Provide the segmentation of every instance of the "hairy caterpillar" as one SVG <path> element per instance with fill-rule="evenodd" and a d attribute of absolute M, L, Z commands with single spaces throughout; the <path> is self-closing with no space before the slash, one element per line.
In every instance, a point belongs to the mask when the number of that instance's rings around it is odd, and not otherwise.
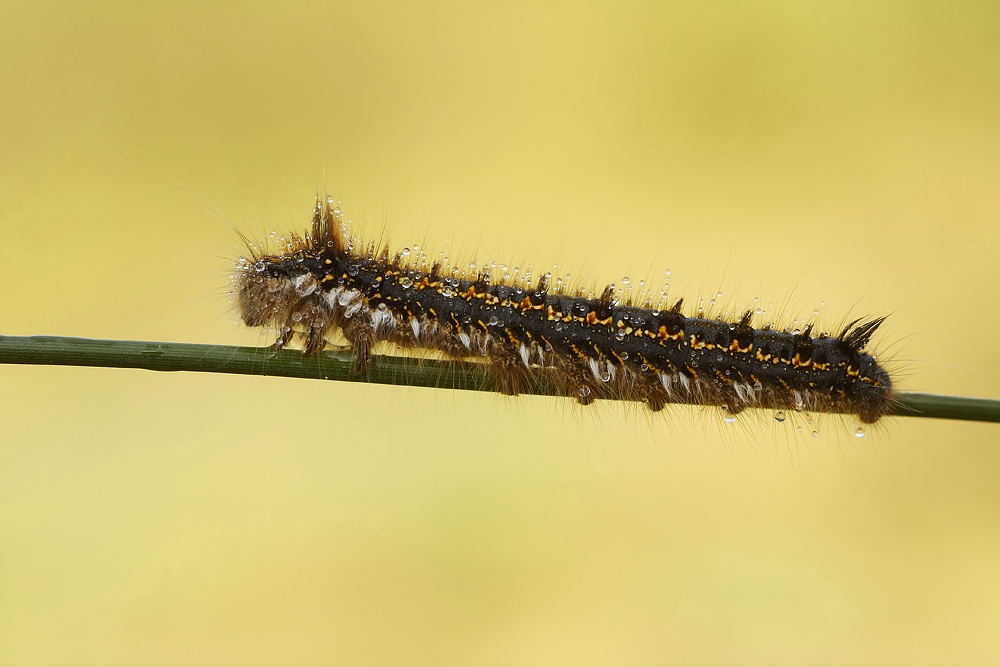
<path fill-rule="evenodd" d="M 791 332 L 752 327 L 752 310 L 736 321 L 683 316 L 681 299 L 664 311 L 617 301 L 613 285 L 597 296 L 552 287 L 546 275 L 535 282 L 495 280 L 485 270 L 469 275 L 443 275 L 440 263 L 427 270 L 372 244 L 355 248 L 339 206 L 317 199 L 310 233 L 289 236 L 282 254 L 269 254 L 248 243 L 249 256 L 239 259 L 234 276 L 234 295 L 242 320 L 249 326 L 277 326 L 280 332 L 276 347 L 283 347 L 296 335 L 303 335 L 306 355 L 322 352 L 330 335 L 341 332 L 355 350 L 357 371 L 365 371 L 375 343 L 388 342 L 404 347 L 436 351 L 453 360 L 484 362 L 496 372 L 501 393 L 517 396 L 540 371 L 556 375 L 563 394 L 586 406 L 601 397 L 626 396 L 643 402 L 654 412 L 671 403 L 715 405 L 735 415 L 748 407 L 853 414 L 863 423 L 873 423 L 889 412 L 893 402 L 891 376 L 864 349 L 884 318 L 851 321 L 837 336 L 812 336 L 813 325 Z"/>

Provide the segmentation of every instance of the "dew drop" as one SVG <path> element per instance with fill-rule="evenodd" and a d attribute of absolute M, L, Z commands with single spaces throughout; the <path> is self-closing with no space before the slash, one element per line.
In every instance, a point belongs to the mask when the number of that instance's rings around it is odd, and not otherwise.
<path fill-rule="evenodd" d="M 729 414 L 727 413 L 724 417 L 724 421 L 731 424 L 736 422 L 737 418 L 735 415 Z"/>
<path fill-rule="evenodd" d="M 606 371 L 602 373 L 601 377 L 601 381 L 606 383 L 610 381 L 611 377 L 610 372 Z"/>
<path fill-rule="evenodd" d="M 411 252 L 410 248 L 406 247 L 402 249 L 401 254 L 404 256 L 408 256 L 412 253 Z"/>
<path fill-rule="evenodd" d="M 379 303 L 377 307 L 379 311 L 385 312 L 387 309 L 387 305 L 384 303 Z"/>
<path fill-rule="evenodd" d="M 786 419 L 786 415 L 784 411 L 779 410 L 774 413 L 774 417 L 775 421 L 779 423 L 783 423 Z"/>
<path fill-rule="evenodd" d="M 585 398 L 591 394 L 590 388 L 584 385 L 579 387 L 578 391 L 579 397 Z"/>
<path fill-rule="evenodd" d="M 624 276 L 622 280 L 623 284 L 627 285 L 630 283 L 630 279 L 628 276 Z"/>
<path fill-rule="evenodd" d="M 819 436 L 820 432 L 817 430 L 813 430 L 811 433 L 812 437 L 816 438 L 817 437 Z"/>
<path fill-rule="evenodd" d="M 865 437 L 866 433 L 864 428 L 860 426 L 855 430 L 854 435 L 857 438 L 861 438 Z"/>
<path fill-rule="evenodd" d="M 412 287 L 413 283 L 411 279 L 407 277 L 404 277 L 400 282 L 400 283 L 403 288 L 407 288 Z"/>
<path fill-rule="evenodd" d="M 628 352 L 626 351 L 622 351 L 620 355 L 620 356 L 623 361 L 628 360 L 629 356 Z"/>

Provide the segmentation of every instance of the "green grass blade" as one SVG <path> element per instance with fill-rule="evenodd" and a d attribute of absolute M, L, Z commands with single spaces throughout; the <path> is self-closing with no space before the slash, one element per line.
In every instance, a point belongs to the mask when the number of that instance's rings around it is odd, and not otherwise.
<path fill-rule="evenodd" d="M 354 373 L 354 355 L 348 350 L 332 350 L 308 358 L 298 351 L 286 349 L 276 353 L 267 348 L 138 341 L 103 340 L 52 336 L 0 336 L 0 363 L 19 364 L 132 368 L 159 371 L 190 371 L 301 378 L 482 391 L 496 391 L 496 386 L 491 376 L 481 364 L 448 362 L 377 354 L 364 374 Z M 1000 422 L 1000 400 L 948 396 L 911 392 L 900 392 L 895 395 L 896 406 L 891 415 L 988 422 Z M 557 384 L 544 371 L 524 393 L 549 396 L 560 395 Z"/>

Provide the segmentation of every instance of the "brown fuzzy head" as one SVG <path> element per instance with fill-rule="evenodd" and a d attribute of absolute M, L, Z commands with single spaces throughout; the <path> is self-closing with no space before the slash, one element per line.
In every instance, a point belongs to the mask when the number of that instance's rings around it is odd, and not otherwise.
<path fill-rule="evenodd" d="M 242 260 L 234 276 L 234 284 L 239 312 L 244 323 L 249 326 L 265 326 L 271 324 L 284 324 L 294 308 L 295 292 L 292 280 L 288 275 L 283 275 L 266 270 L 270 263 L 267 257 L 254 262 Z"/>
<path fill-rule="evenodd" d="M 300 253 L 289 257 L 263 257 L 251 262 L 247 260 L 241 261 L 234 278 L 237 303 L 241 317 L 248 326 L 284 325 L 296 319 L 294 314 L 309 309 L 309 297 L 316 293 L 319 285 L 309 266 L 311 262 Z"/>
<path fill-rule="evenodd" d="M 317 198 L 311 232 L 302 237 L 294 233 L 283 239 L 286 252 L 279 255 L 265 254 L 248 241 L 251 256 L 240 258 L 233 276 L 233 290 L 242 321 L 249 326 L 288 326 L 292 322 L 321 320 L 325 316 L 319 278 L 337 267 L 330 264 L 343 250 L 344 243 L 337 231 L 343 228 L 343 216 L 330 199 L 324 202 Z"/>

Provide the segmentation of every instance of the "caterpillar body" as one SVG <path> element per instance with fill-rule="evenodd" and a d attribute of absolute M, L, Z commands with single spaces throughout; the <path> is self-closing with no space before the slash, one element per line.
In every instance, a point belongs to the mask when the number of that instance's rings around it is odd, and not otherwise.
<path fill-rule="evenodd" d="M 855 414 L 862 423 L 875 423 L 893 407 L 890 374 L 864 349 L 884 318 L 851 321 L 837 336 L 813 335 L 813 325 L 792 332 L 753 327 L 751 310 L 736 321 L 684 316 L 682 299 L 663 311 L 616 300 L 613 285 L 593 297 L 552 287 L 547 276 L 532 283 L 492 279 L 487 270 L 470 275 L 444 275 L 438 263 L 428 270 L 411 265 L 401 252 L 394 256 L 373 244 L 355 248 L 340 209 L 329 200 L 317 200 L 310 233 L 290 236 L 282 253 L 270 254 L 249 243 L 250 253 L 238 261 L 234 277 L 234 297 L 243 322 L 249 326 L 275 326 L 279 329 L 278 349 L 301 335 L 306 355 L 322 352 L 330 335 L 341 332 L 356 352 L 356 369 L 362 373 L 371 359 L 373 347 L 380 342 L 437 352 L 452 360 L 483 362 L 495 371 L 500 392 L 516 396 L 541 372 L 557 378 L 560 392 L 585 406 L 602 397 L 623 396 L 644 402 L 654 412 L 672 403 L 714 405 L 734 414 L 750 408 Z"/>

